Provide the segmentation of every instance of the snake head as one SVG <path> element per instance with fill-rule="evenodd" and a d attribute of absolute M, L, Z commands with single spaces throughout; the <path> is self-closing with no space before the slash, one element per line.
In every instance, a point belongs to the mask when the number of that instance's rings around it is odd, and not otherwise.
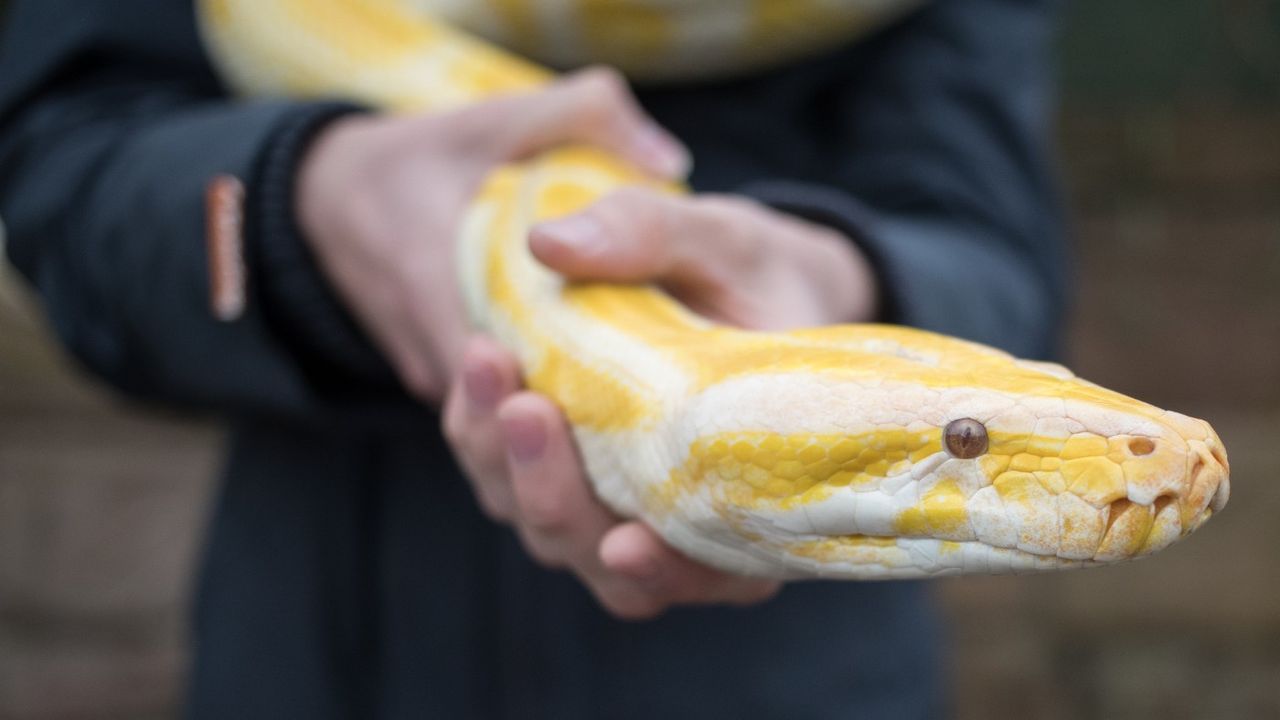
<path fill-rule="evenodd" d="M 1223 444 L 1208 423 L 1174 412 L 1161 410 L 1078 380 L 1064 378 L 1056 396 L 1029 398 L 1019 404 L 1033 411 L 994 415 L 988 424 L 992 438 L 986 459 L 974 458 L 983 485 L 966 502 L 966 511 L 976 539 L 996 547 L 1011 548 L 1038 556 L 1094 563 L 1112 562 L 1155 553 L 1200 527 L 1211 515 L 1224 507 L 1229 496 L 1229 467 Z"/>
<path fill-rule="evenodd" d="M 799 372 L 747 374 L 712 386 L 696 398 L 685 418 L 679 466 L 660 487 L 665 507 L 652 518 L 690 554 L 728 568 L 759 575 L 876 578 L 981 572 L 1018 572 L 1104 564 L 1154 553 L 1196 529 L 1226 504 L 1229 495 L 1228 462 L 1222 442 L 1207 422 L 1155 407 L 1081 380 L 1060 366 L 1019 360 L 986 348 L 953 369 L 914 357 L 849 368 L 815 367 Z"/>

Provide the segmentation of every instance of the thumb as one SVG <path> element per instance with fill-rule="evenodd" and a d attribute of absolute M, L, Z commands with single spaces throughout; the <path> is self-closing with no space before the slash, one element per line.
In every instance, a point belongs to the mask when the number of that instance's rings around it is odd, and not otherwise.
<path fill-rule="evenodd" d="M 686 290 L 723 284 L 725 269 L 745 264 L 746 244 L 739 238 L 746 233 L 733 231 L 718 216 L 673 195 L 642 187 L 624 187 L 609 194 L 578 213 L 534 225 L 529 231 L 529 248 L 536 259 L 572 281 L 651 282 Z"/>
<path fill-rule="evenodd" d="M 529 231 L 529 248 L 536 259 L 568 279 L 581 281 L 638 282 L 660 282 L 672 279 L 671 275 L 681 269 L 673 246 L 671 212 L 667 199 L 655 192 L 645 189 L 628 187 L 616 191 L 577 213 L 534 225 Z"/>
<path fill-rule="evenodd" d="M 500 162 L 523 158 L 564 144 L 585 143 L 616 154 L 659 178 L 678 179 L 687 175 L 690 164 L 689 153 L 680 142 L 645 114 L 633 97 L 621 75 L 611 69 L 596 68 L 573 74 L 540 92 L 500 99 L 486 104 L 483 122 L 472 130 L 488 135 L 488 146 Z"/>

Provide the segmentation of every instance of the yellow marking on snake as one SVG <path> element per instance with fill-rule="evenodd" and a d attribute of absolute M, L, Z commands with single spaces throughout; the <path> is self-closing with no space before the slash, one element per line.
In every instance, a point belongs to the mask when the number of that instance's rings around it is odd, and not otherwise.
<path fill-rule="evenodd" d="M 658 494 L 669 499 L 678 498 L 702 489 L 704 483 L 715 483 L 715 491 L 737 508 L 766 506 L 793 507 L 822 495 L 835 487 L 859 487 L 887 476 L 898 463 L 908 462 L 908 455 L 922 451 L 932 455 L 940 450 L 940 434 L 936 431 L 914 434 L 900 429 L 854 435 L 779 434 L 762 432 L 732 432 L 699 438 L 692 446 L 684 466 L 673 471 L 666 485 L 657 488 Z"/>
<path fill-rule="evenodd" d="M 900 536 L 909 537 L 948 537 L 960 532 L 961 528 L 967 527 L 968 521 L 966 506 L 968 498 L 954 479 L 944 479 L 925 492 L 917 505 L 907 508 L 895 520 L 895 529 Z"/>
<path fill-rule="evenodd" d="M 790 556 L 811 559 L 823 564 L 833 564 L 837 562 L 846 562 L 850 560 L 874 563 L 880 560 L 885 552 L 896 548 L 896 543 L 892 538 L 851 535 L 834 538 L 798 542 L 787 545 L 785 549 Z"/>
<path fill-rule="evenodd" d="M 610 431 L 634 427 L 652 419 L 657 410 L 654 402 L 645 398 L 619 381 L 616 374 L 590 366 L 542 334 L 530 334 L 526 339 L 535 349 L 526 374 L 526 382 L 531 389 L 554 394 L 572 424 L 601 431 Z M 494 242 L 487 254 L 487 286 L 495 308 L 505 313 L 512 324 L 527 327 L 535 326 L 529 307 L 523 302 L 510 269 L 511 251 L 500 242 Z M 499 208 L 492 231 L 497 238 L 519 238 L 521 229 L 515 226 L 518 206 L 514 198 L 521 188 L 519 172 L 507 171 L 495 174 L 479 197 Z M 579 188 L 570 193 L 568 184 L 561 184 L 562 193 L 558 196 L 543 194 L 542 198 L 554 197 L 559 203 L 589 202 L 590 194 Z"/>
<path fill-rule="evenodd" d="M 570 146 L 497 169 L 479 190 L 456 239 L 458 278 L 471 318 L 515 352 L 530 385 L 563 407 L 598 496 L 622 515 L 644 519 L 673 546 L 698 560 L 729 571 L 772 577 L 893 578 L 958 573 L 1034 571 L 1114 562 L 1155 552 L 1193 531 L 1227 503 L 1230 471 L 1223 445 L 1208 423 L 1160 409 L 1078 379 L 1059 366 L 1019 360 L 990 347 L 905 327 L 853 324 L 766 334 L 725 327 L 696 316 L 654 287 L 599 284 L 568 285 L 534 260 L 525 245 L 531 225 L 578 211 L 614 189 L 639 183 L 677 194 L 684 189 L 655 183 L 619 159 L 598 150 Z M 506 93 L 537 90 L 555 74 L 433 16 L 457 6 L 431 0 L 199 0 L 203 39 L 228 83 L 246 95 L 342 97 L 400 112 L 446 111 Z M 490 35 L 568 63 L 586 52 L 617 61 L 652 78 L 739 72 L 854 37 L 890 17 L 873 11 L 892 2 L 849 0 L 847 10 L 828 3 L 726 0 L 708 3 L 494 0 Z M 949 456 L 944 429 L 961 418 L 985 430 L 986 452 Z M 743 22 L 694 23 L 711 11 Z"/>

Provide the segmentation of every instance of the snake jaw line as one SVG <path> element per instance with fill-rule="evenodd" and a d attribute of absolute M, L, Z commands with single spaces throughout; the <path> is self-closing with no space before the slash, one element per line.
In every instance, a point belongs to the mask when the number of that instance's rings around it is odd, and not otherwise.
<path fill-rule="evenodd" d="M 691 407 L 689 443 L 681 468 L 664 483 L 665 503 L 653 516 L 678 516 L 688 510 L 699 528 L 718 523 L 732 532 L 718 534 L 717 546 L 695 541 L 691 554 L 704 559 L 723 555 L 722 543 L 748 552 L 752 573 L 778 577 L 806 576 L 866 578 L 916 577 L 961 572 L 1021 572 L 1101 565 L 1150 555 L 1195 530 L 1225 501 L 1229 488 L 1225 454 L 1208 424 L 1166 412 L 1086 384 L 1090 412 L 1080 413 L 1090 424 L 1067 417 L 1044 417 L 1018 408 L 1065 412 L 1087 401 L 1071 395 L 1077 381 L 1069 379 L 1054 402 L 1020 402 L 983 389 L 902 391 L 899 387 L 849 381 L 845 379 L 791 376 L 783 394 L 763 376 L 745 376 L 711 390 Z M 959 421 L 942 422 L 962 411 L 987 418 L 989 450 L 976 458 L 944 449 L 947 429 Z M 919 416 L 936 420 L 895 425 L 888 407 L 894 394 L 933 398 L 934 408 L 919 407 Z M 785 434 L 775 429 L 790 422 L 807 430 Z M 801 417 L 787 417 L 786 408 L 809 408 Z M 1121 427 L 1144 434 L 1100 435 Z M 887 427 L 867 423 L 868 417 L 889 421 Z M 699 498 L 683 509 L 681 498 Z"/>

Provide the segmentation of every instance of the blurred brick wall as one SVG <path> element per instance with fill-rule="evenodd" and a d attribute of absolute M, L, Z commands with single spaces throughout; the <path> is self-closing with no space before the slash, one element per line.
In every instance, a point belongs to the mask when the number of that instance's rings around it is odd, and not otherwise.
<path fill-rule="evenodd" d="M 177 705 L 183 665 L 187 581 L 210 493 L 216 432 L 211 426 L 125 407 L 79 377 L 53 347 L 12 278 L 0 277 L 0 720 L 60 718 L 139 718 L 172 716 Z"/>
<path fill-rule="evenodd" d="M 42 326 L 34 302 L 0 256 L 0 720 L 96 720 L 166 718 L 178 715 L 186 653 L 185 632 L 188 582 L 211 493 L 218 433 L 213 424 L 125 406 L 71 367 Z M 0 23 L 7 2 L 0 0 Z"/>
<path fill-rule="evenodd" d="M 958 718 L 1280 718 L 1280 450 L 1280 206 L 1280 3 L 1273 0 L 1078 0 L 1070 5 L 1063 55 L 1064 100 L 1059 142 L 1079 261 L 1069 347 L 1070 363 L 1081 376 L 1213 422 L 1227 446 L 1232 468 L 1233 497 L 1227 510 L 1183 544 L 1136 564 L 1072 574 L 953 580 L 937 584 L 952 623 L 955 706 Z"/>
<path fill-rule="evenodd" d="M 1190 541 L 1150 560 L 1118 568 L 1050 576 L 964 579 L 935 583 L 953 628 L 951 650 L 955 713 L 960 718 L 1280 718 L 1280 510 L 1280 246 L 1280 3 L 1273 0 L 1075 0 L 1068 18 L 1061 141 L 1066 183 L 1077 237 L 1078 297 L 1071 328 L 1071 364 L 1088 378 L 1213 421 L 1231 451 L 1232 506 Z M 178 706 L 184 657 L 183 626 L 188 580 L 212 487 L 218 432 L 210 425 L 125 406 L 76 374 L 49 342 L 18 287 L 0 274 L 0 719 L 172 717 Z"/>
<path fill-rule="evenodd" d="M 1230 453 L 1233 493 L 1228 509 L 1185 543 L 1151 559 L 1119 567 L 1069 574 L 1011 578 L 975 578 L 938 583 L 954 634 L 953 674 L 959 718 L 1280 718 L 1280 483 L 1280 280 L 1280 110 L 1225 111 L 1214 107 L 1144 110 L 1071 108 L 1063 119 L 1062 136 L 1076 226 L 1079 294 L 1070 335 L 1071 364 L 1080 374 L 1105 385 L 1212 421 Z"/>

